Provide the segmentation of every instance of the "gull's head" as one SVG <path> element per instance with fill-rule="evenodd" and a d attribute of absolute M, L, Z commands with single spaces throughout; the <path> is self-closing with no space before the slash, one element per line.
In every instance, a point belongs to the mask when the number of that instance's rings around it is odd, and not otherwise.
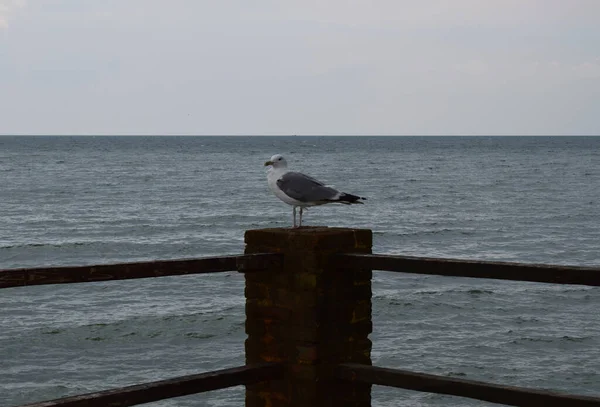
<path fill-rule="evenodd" d="M 273 155 L 269 161 L 265 162 L 264 166 L 271 166 L 274 168 L 285 168 L 287 167 L 287 163 L 285 159 L 282 155 L 278 154 L 274 155 Z"/>

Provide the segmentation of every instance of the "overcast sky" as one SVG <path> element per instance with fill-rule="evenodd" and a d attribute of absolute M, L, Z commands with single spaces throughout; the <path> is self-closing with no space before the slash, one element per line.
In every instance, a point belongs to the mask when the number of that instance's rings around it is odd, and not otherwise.
<path fill-rule="evenodd" d="M 118 0 L 0 0 L 0 134 L 418 134 L 496 134 L 519 135 L 542 134 L 600 134 L 600 0 Z"/>

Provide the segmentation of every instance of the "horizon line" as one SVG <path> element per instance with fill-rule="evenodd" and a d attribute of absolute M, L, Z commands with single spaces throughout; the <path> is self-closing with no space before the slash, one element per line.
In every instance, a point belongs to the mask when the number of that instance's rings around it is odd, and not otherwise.
<path fill-rule="evenodd" d="M 32 133 L 28 134 L 22 133 L 15 134 L 5 133 L 0 133 L 0 137 L 600 137 L 600 134 L 157 134 L 104 134 L 100 133 L 96 134 L 40 134 Z"/>

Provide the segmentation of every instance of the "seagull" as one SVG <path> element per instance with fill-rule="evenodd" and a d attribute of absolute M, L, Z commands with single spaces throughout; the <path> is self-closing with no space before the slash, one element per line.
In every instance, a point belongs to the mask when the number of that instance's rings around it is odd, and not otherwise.
<path fill-rule="evenodd" d="M 360 201 L 367 199 L 358 196 L 338 191 L 307 175 L 297 172 L 288 171 L 286 159 L 281 154 L 277 154 L 272 156 L 270 160 L 265 162 L 264 166 L 270 166 L 267 172 L 267 179 L 269 187 L 276 197 L 293 207 L 293 228 L 302 227 L 302 221 L 303 211 L 306 207 L 326 204 L 331 203 L 354 204 L 364 204 Z M 296 222 L 296 211 L 299 206 L 299 223 Z"/>

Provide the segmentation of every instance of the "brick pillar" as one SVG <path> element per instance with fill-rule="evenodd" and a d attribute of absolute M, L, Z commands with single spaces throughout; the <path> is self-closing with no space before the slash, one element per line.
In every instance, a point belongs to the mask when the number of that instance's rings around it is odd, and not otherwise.
<path fill-rule="evenodd" d="M 333 378 L 332 369 L 337 363 L 348 362 L 370 364 L 371 341 L 367 337 L 372 332 L 371 311 L 371 270 L 357 271 L 338 269 L 330 259 L 333 253 L 371 253 L 372 235 L 371 230 L 318 227 L 306 227 L 297 229 L 267 229 L 246 231 L 246 254 L 274 252 L 283 253 L 283 266 L 279 269 L 246 272 L 246 364 L 269 361 L 286 364 L 286 373 L 281 380 L 246 386 L 246 407 L 328 407 L 345 406 L 370 407 L 370 385 L 339 381 Z"/>

